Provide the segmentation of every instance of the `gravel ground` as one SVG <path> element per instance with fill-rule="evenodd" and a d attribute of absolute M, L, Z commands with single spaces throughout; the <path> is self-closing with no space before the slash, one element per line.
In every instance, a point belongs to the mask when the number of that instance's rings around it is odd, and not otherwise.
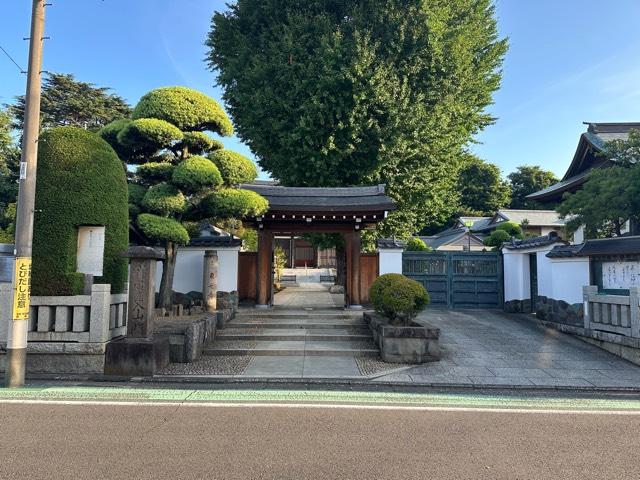
<path fill-rule="evenodd" d="M 239 375 L 243 374 L 253 356 L 242 356 L 226 355 L 224 356 L 204 356 L 192 363 L 173 363 L 161 371 L 159 375 Z"/>
<path fill-rule="evenodd" d="M 351 341 L 350 344 L 352 348 L 357 349 L 376 349 L 378 348 L 375 343 L 374 344 L 372 340 L 360 340 L 356 341 Z"/>
<path fill-rule="evenodd" d="M 355 357 L 356 362 L 362 375 L 366 376 L 378 374 L 381 374 L 399 369 L 405 367 L 413 366 L 413 365 L 397 363 L 384 363 L 380 357 Z"/>
<path fill-rule="evenodd" d="M 219 340 L 213 342 L 210 346 L 217 349 L 251 349 L 255 348 L 257 344 L 257 340 Z"/>

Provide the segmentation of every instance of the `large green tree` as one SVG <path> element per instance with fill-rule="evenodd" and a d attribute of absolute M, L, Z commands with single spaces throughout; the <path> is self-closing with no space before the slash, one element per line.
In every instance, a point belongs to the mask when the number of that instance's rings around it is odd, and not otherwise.
<path fill-rule="evenodd" d="M 587 180 L 580 190 L 572 194 L 565 194 L 563 201 L 556 209 L 567 221 L 567 228 L 575 231 L 581 224 L 585 226 L 587 238 L 621 236 L 624 224 L 630 220 L 633 233 L 637 234 L 637 228 L 640 223 L 640 131 L 632 129 L 627 140 L 615 140 L 606 144 L 603 155 L 615 162 L 611 168 L 595 169 L 589 173 Z"/>
<path fill-rule="evenodd" d="M 443 222 L 455 211 L 457 165 L 464 147 L 474 135 L 495 120 L 485 111 L 501 79 L 500 66 L 508 44 L 497 36 L 493 0 L 237 0 L 225 13 L 215 13 L 207 42 L 209 66 L 215 70 L 239 136 L 251 147 L 262 167 L 285 185 L 308 186 L 344 186 L 382 182 L 400 207 L 381 226 L 381 234 L 408 237 L 426 223 Z"/>
<path fill-rule="evenodd" d="M 19 166 L 20 152 L 12 135 L 11 122 L 11 116 L 4 110 L 0 110 L 0 242 L 11 242 L 14 234 L 11 230 L 15 213 L 15 204 L 18 188 L 17 180 L 19 171 Z"/>
<path fill-rule="evenodd" d="M 42 85 L 41 104 L 41 125 L 44 130 L 58 126 L 73 126 L 94 131 L 117 119 L 128 117 L 131 111 L 130 107 L 124 99 L 117 95 L 112 93 L 109 88 L 98 87 L 93 84 L 76 80 L 72 74 L 47 73 Z M 14 128 L 21 131 L 23 127 L 25 96 L 18 96 L 14 104 L 9 106 L 11 112 L 14 117 Z"/>
<path fill-rule="evenodd" d="M 267 200 L 253 192 L 235 188 L 237 184 L 253 181 L 258 172 L 250 160 L 236 153 L 221 149 L 223 144 L 207 135 L 207 131 L 227 136 L 233 133 L 232 123 L 216 101 L 200 92 L 184 87 L 167 87 L 153 90 L 142 97 L 133 111 L 131 119 L 114 121 L 99 131 L 100 135 L 112 145 L 121 158 L 135 173 L 131 175 L 129 187 L 130 217 L 132 222 L 149 244 L 164 246 L 165 256 L 159 296 L 159 306 L 169 308 L 172 303 L 172 287 L 178 246 L 186 244 L 197 231 L 200 222 L 259 215 L 268 208 Z"/>
<path fill-rule="evenodd" d="M 472 155 L 466 155 L 459 175 L 457 188 L 460 195 L 460 213 L 464 215 L 494 215 L 497 210 L 508 205 L 510 201 L 510 186 L 502 179 L 500 169 L 495 165 L 484 161 Z"/>
<path fill-rule="evenodd" d="M 543 209 L 548 206 L 535 201 L 525 198 L 530 194 L 548 187 L 558 182 L 558 180 L 553 172 L 545 170 L 538 166 L 523 165 L 518 168 L 507 176 L 510 186 L 512 195 L 511 202 L 511 208 L 516 209 Z"/>

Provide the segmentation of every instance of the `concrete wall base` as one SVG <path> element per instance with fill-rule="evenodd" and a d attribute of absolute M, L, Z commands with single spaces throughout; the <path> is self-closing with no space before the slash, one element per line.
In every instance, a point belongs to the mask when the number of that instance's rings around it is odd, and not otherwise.
<path fill-rule="evenodd" d="M 439 335 L 440 330 L 429 325 L 415 323 L 411 326 L 398 326 L 390 325 L 387 319 L 376 313 L 365 312 L 363 316 L 373 335 L 374 341 L 379 347 L 382 360 L 389 363 L 401 363 L 420 364 L 425 362 L 436 361 L 440 359 Z"/>
<path fill-rule="evenodd" d="M 105 375 L 126 376 L 149 376 L 153 375 L 158 371 L 168 365 L 170 361 L 170 345 L 168 337 L 154 337 L 150 338 L 124 338 L 113 341 L 108 344 L 105 354 L 105 358 L 104 371 Z"/>
<path fill-rule="evenodd" d="M 611 353 L 635 364 L 640 365 L 640 339 L 626 337 L 621 335 L 578 327 L 576 326 L 566 325 L 554 322 L 541 320 L 540 323 L 545 326 L 558 330 L 562 332 L 574 335 L 581 340 L 601 348 Z"/>

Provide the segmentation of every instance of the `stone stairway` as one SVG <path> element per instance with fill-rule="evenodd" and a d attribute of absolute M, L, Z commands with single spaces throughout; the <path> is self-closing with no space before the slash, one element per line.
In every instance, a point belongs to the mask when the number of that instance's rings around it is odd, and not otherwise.
<path fill-rule="evenodd" d="M 367 356 L 375 357 L 379 353 L 367 326 L 363 321 L 361 312 L 350 312 L 339 309 L 299 309 L 293 310 L 281 309 L 267 310 L 247 309 L 238 311 L 235 318 L 216 334 L 215 340 L 205 350 L 205 355 L 293 356 L 348 356 L 352 357 Z"/>

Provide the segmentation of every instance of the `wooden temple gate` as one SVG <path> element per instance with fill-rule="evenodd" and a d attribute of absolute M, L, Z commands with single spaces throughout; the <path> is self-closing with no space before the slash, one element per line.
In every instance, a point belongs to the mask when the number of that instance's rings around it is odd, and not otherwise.
<path fill-rule="evenodd" d="M 310 233 L 338 233 L 344 235 L 345 243 L 347 272 L 345 290 L 345 307 L 360 308 L 367 298 L 368 286 L 377 275 L 377 256 L 364 256 L 360 254 L 362 230 L 371 229 L 386 217 L 388 211 L 395 209 L 395 203 L 384 193 L 384 186 L 332 188 L 286 187 L 268 185 L 245 184 L 241 187 L 260 194 L 269 201 L 269 210 L 262 216 L 244 219 L 244 223 L 258 231 L 258 250 L 255 261 L 247 254 L 240 257 L 239 270 L 239 279 L 247 284 L 238 285 L 241 298 L 253 298 L 249 295 L 255 294 L 256 307 L 268 307 L 273 305 L 273 260 L 274 236 Z M 250 277 L 256 278 L 254 290 Z M 367 277 L 362 277 L 363 267 Z"/>

